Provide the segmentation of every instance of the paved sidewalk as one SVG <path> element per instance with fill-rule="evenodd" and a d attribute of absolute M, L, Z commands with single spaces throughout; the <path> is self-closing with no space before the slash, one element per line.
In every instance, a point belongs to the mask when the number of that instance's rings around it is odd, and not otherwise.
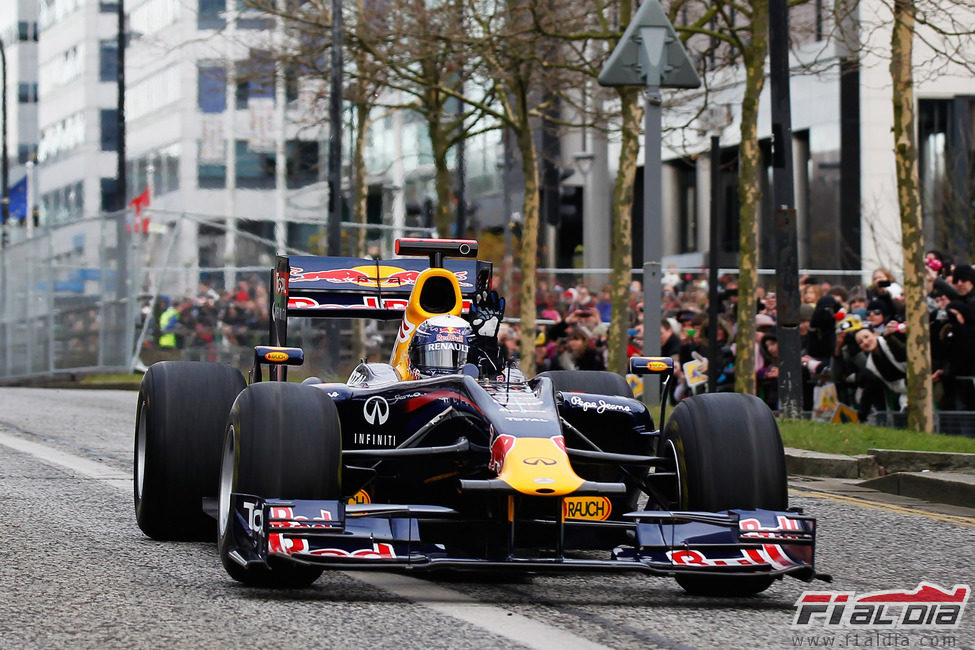
<path fill-rule="evenodd" d="M 967 511 L 963 516 L 975 516 L 975 454 L 870 449 L 868 454 L 853 456 L 821 453 L 786 447 L 787 470 L 792 477 L 808 488 L 839 493 L 854 497 L 869 497 L 871 492 L 879 492 L 909 499 L 952 506 Z M 803 477 L 810 480 L 802 482 Z"/>

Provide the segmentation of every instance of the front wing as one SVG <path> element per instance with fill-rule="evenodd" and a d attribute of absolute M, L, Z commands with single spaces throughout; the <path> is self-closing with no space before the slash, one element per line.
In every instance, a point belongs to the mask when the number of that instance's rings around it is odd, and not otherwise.
<path fill-rule="evenodd" d="M 522 569 L 536 571 L 600 571 L 633 570 L 668 576 L 682 574 L 743 575 L 789 575 L 808 581 L 818 577 L 814 567 L 815 519 L 794 512 L 759 510 L 730 510 L 722 513 L 647 511 L 627 513 L 624 521 L 563 521 L 557 524 L 559 541 L 575 529 L 597 526 L 622 526 L 634 531 L 636 543 L 611 549 L 607 559 L 569 557 L 559 549 L 532 557 L 519 556 L 510 548 L 507 557 L 494 559 L 454 555 L 443 544 L 421 539 L 419 521 L 457 519 L 460 514 L 450 508 L 427 505 L 346 504 L 338 501 L 270 500 L 236 493 L 231 498 L 231 558 L 244 567 L 282 561 L 336 568 L 411 569 Z"/>

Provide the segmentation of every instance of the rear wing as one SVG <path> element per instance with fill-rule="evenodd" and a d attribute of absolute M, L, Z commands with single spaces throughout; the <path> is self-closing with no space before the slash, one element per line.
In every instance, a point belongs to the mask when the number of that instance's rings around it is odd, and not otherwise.
<path fill-rule="evenodd" d="M 304 256 L 278 256 L 273 281 L 272 313 L 275 320 L 281 320 L 291 317 L 322 317 L 392 319 L 401 318 L 406 308 L 411 291 L 419 273 L 430 266 L 428 260 L 414 259 L 372 260 L 347 257 Z M 467 311 L 475 289 L 475 283 L 479 273 L 491 273 L 492 263 L 476 260 L 446 260 L 443 266 L 457 277 L 463 299 L 463 310 Z"/>

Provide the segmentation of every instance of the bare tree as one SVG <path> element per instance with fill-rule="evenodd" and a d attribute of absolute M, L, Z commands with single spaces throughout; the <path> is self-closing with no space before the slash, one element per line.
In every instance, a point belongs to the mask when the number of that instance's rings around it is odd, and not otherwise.
<path fill-rule="evenodd" d="M 898 201 L 901 225 L 907 334 L 909 338 L 907 362 L 908 408 L 908 427 L 920 431 L 933 432 L 933 401 L 930 377 L 930 346 L 929 321 L 925 299 L 924 278 L 922 214 L 920 200 L 917 147 L 915 129 L 915 112 L 913 62 L 913 45 L 917 8 L 913 0 L 894 0 L 890 63 L 894 120 L 893 129 Z"/>

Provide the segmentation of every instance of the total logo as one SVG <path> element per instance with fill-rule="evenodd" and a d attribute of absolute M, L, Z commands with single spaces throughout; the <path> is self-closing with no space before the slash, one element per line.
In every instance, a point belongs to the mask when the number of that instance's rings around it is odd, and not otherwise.
<path fill-rule="evenodd" d="M 366 422 L 371 425 L 384 425 L 388 419 L 390 410 L 388 402 L 382 396 L 374 395 L 366 400 L 363 407 L 363 416 Z"/>

